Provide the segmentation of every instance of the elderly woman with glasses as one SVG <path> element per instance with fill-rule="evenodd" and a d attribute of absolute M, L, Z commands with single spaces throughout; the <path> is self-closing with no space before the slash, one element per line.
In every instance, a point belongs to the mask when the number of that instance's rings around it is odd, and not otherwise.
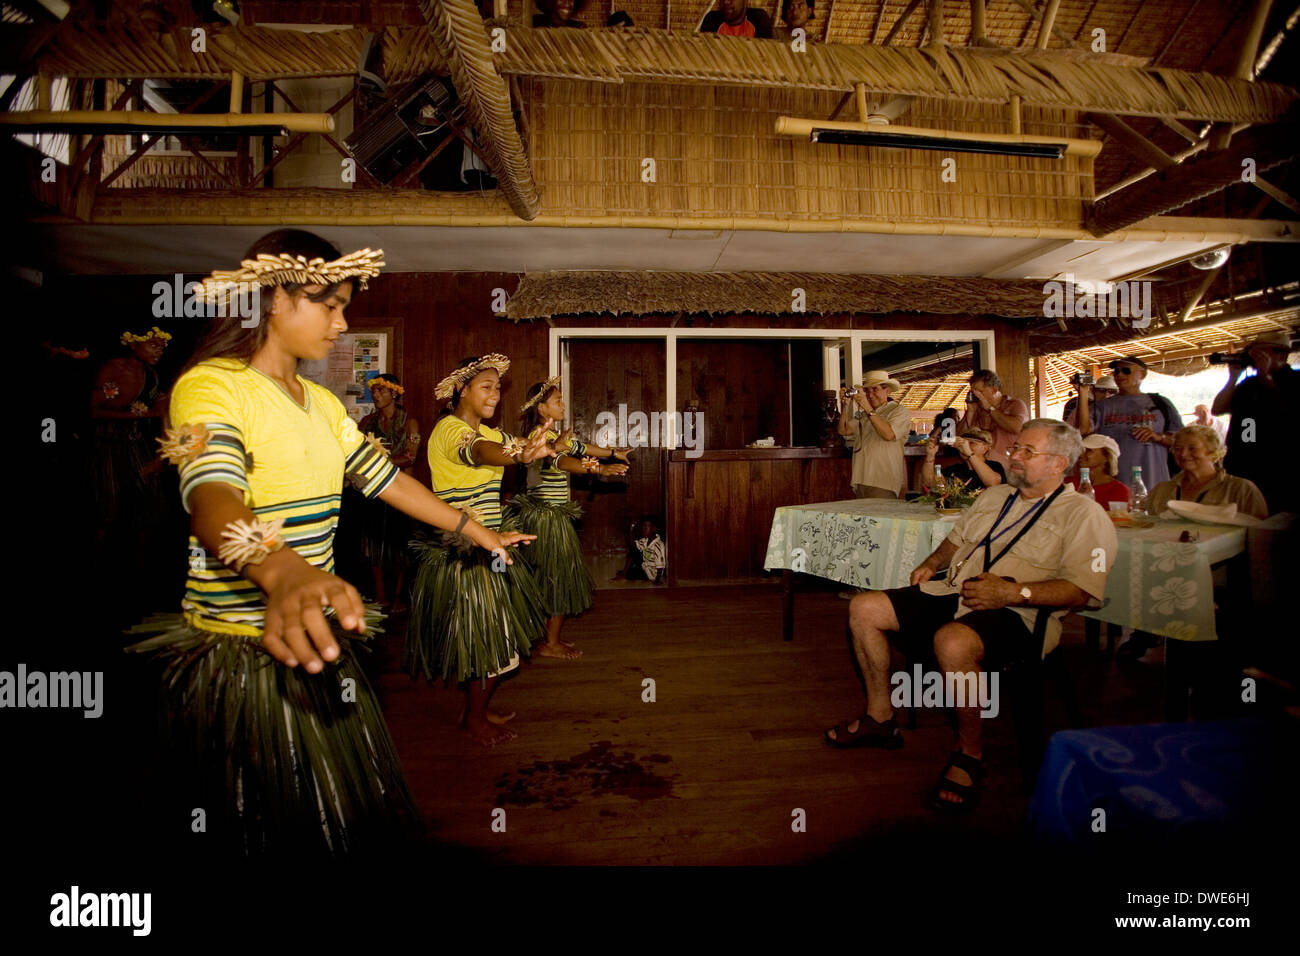
<path fill-rule="evenodd" d="M 1193 424 L 1184 427 L 1176 433 L 1173 443 L 1173 456 L 1181 470 L 1175 477 L 1156 486 L 1150 494 L 1149 509 L 1153 515 L 1167 510 L 1169 500 L 1182 500 L 1211 505 L 1236 504 L 1239 513 L 1261 518 L 1268 517 L 1268 509 L 1263 495 L 1253 482 L 1226 473 L 1223 464 L 1225 448 L 1213 427 Z"/>

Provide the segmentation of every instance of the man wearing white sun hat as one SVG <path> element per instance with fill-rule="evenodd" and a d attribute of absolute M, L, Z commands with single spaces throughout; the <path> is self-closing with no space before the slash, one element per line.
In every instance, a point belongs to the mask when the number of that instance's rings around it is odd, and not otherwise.
<path fill-rule="evenodd" d="M 840 390 L 841 412 L 837 429 L 853 452 L 851 481 L 856 498 L 902 498 L 907 484 L 904 450 L 912 414 L 892 397 L 902 386 L 885 371 L 875 370 L 866 373 L 860 388 L 850 391 Z"/>

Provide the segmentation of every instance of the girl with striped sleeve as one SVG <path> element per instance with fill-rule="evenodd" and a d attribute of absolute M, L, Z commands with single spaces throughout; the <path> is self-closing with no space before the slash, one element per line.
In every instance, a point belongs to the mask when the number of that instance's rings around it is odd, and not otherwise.
<path fill-rule="evenodd" d="M 531 437 L 542 433 L 561 455 L 536 460 L 529 467 L 529 493 L 513 497 L 510 507 L 516 527 L 538 536 L 538 543 L 524 558 L 535 572 L 547 611 L 547 639 L 533 650 L 537 656 L 576 660 L 583 652 L 559 638 L 566 616 L 583 614 L 592 604 L 594 583 L 584 561 L 574 524 L 582 515 L 581 509 L 571 498 L 569 474 L 597 474 L 605 478 L 626 475 L 629 449 L 606 448 L 578 441 L 566 431 L 562 436 L 542 423 L 564 421 L 565 409 L 559 375 L 533 385 L 521 410 L 525 430 Z M 600 464 L 598 457 L 618 457 L 623 464 Z"/>
<path fill-rule="evenodd" d="M 378 274 L 383 252 L 366 249 L 342 258 L 335 247 L 308 232 L 286 230 L 269 234 L 251 248 L 238 271 L 215 273 L 195 292 L 212 302 L 255 289 L 259 321 L 247 327 L 237 318 L 216 318 L 173 389 L 163 455 L 179 466 L 182 501 L 192 520 L 187 587 L 180 616 L 157 616 L 134 630 L 152 636 L 131 648 L 161 661 L 174 739 L 197 749 L 197 806 L 208 810 L 208 829 L 246 853 L 343 854 L 391 839 L 416 818 L 396 752 L 353 646 L 381 616 L 363 604 L 356 588 L 334 575 L 333 545 L 343 480 L 426 523 L 453 529 L 509 562 L 506 547 L 525 539 L 469 522 L 411 477 L 400 473 L 378 445 L 366 441 L 333 393 L 297 374 L 298 361 L 324 358 L 347 325 L 343 315 L 357 285 Z"/>
<path fill-rule="evenodd" d="M 503 724 L 515 715 L 492 712 L 487 705 L 502 675 L 519 666 L 520 658 L 541 635 L 544 610 L 537 584 L 526 563 L 507 565 L 471 549 L 454 533 L 437 542 L 412 542 L 423 555 L 414 579 L 411 615 L 403 661 L 410 674 L 447 680 L 454 672 L 456 681 L 465 684 L 467 697 L 461 723 L 467 736 L 488 747 L 517 736 Z M 495 415 L 501 396 L 501 379 L 511 364 L 505 355 L 493 353 L 466 359 L 436 386 L 436 398 L 449 400 L 449 411 L 435 423 L 427 447 L 433 489 L 441 498 L 491 529 L 502 528 L 501 482 L 505 466 L 528 462 L 556 453 L 541 434 L 524 441 L 484 424 Z"/>

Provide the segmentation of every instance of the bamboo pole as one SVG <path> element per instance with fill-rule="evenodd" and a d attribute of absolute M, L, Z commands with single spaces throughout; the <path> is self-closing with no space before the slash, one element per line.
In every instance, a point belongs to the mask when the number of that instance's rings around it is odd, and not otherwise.
<path fill-rule="evenodd" d="M 1022 121 L 1021 98 L 1018 94 L 1013 94 L 1010 99 L 1010 117 L 1011 133 L 1014 135 L 1022 135 Z"/>
<path fill-rule="evenodd" d="M 1233 75 L 1238 80 L 1253 81 L 1255 76 L 1255 68 L 1259 45 L 1273 0 L 1256 0 Z M 1232 128 L 1226 124 L 1217 124 L 1211 135 L 1211 149 L 1222 150 L 1229 146 L 1233 133 Z"/>
<path fill-rule="evenodd" d="M 292 132 L 327 133 L 335 129 L 333 117 L 327 114 L 276 113 L 178 114 L 161 114 L 144 111 L 114 110 L 89 110 L 43 111 L 0 112 L 0 125 L 31 129 L 51 128 L 72 125 L 91 127 L 114 127 L 145 131 L 178 126 L 216 129 L 246 127 L 278 127 Z"/>
<path fill-rule="evenodd" d="M 955 141 L 969 141 L 998 143 L 1008 145 L 1062 145 L 1065 149 L 1065 156 L 1094 157 L 1101 151 L 1100 141 L 1061 137 L 1057 138 L 1020 134 L 974 133 L 888 125 L 888 132 L 902 136 L 937 137 Z M 883 124 L 868 124 L 781 116 L 777 118 L 775 130 L 778 135 L 807 138 L 815 128 L 863 132 L 882 132 L 885 128 Z"/>
<path fill-rule="evenodd" d="M 1060 4 L 1060 0 L 1049 0 L 1042 18 L 1036 43 L 1036 49 L 1047 49 Z"/>
<path fill-rule="evenodd" d="M 51 108 L 51 78 L 49 74 L 40 72 L 37 76 L 37 108 L 41 111 L 49 111 Z"/>
<path fill-rule="evenodd" d="M 929 17 L 928 24 L 930 36 L 930 46 L 942 46 L 946 45 L 942 27 L 943 13 L 943 0 L 929 0 Z"/>
<path fill-rule="evenodd" d="M 864 83 L 859 83 L 855 85 L 855 100 L 860 124 L 866 125 L 868 123 L 869 113 L 866 96 L 866 88 Z"/>
<path fill-rule="evenodd" d="M 971 41 L 972 46 L 982 45 L 987 39 L 985 0 L 970 0 L 972 28 Z"/>

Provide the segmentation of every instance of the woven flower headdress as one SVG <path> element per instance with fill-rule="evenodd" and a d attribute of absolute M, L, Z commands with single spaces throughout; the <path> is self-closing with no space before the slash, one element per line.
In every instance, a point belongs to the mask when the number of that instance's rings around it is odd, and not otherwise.
<path fill-rule="evenodd" d="M 521 413 L 525 412 L 530 408 L 539 403 L 555 388 L 559 386 L 561 382 L 561 376 L 557 375 L 549 378 L 543 383 L 539 391 L 531 398 L 521 406 L 520 411 Z"/>
<path fill-rule="evenodd" d="M 279 255 L 261 254 L 254 259 L 244 259 L 237 270 L 217 270 L 195 287 L 194 295 L 209 302 L 232 291 L 250 287 L 273 286 L 288 283 L 330 285 L 349 279 L 358 279 L 361 290 L 365 289 L 369 278 L 376 277 L 385 264 L 383 251 L 364 248 L 329 262 L 320 257 L 309 260 L 304 256 L 285 253 Z"/>
<path fill-rule="evenodd" d="M 461 389 L 478 374 L 488 369 L 494 369 L 501 375 L 505 375 L 510 366 L 510 360 L 504 354 L 491 353 L 481 357 L 474 363 L 454 371 L 438 383 L 434 395 L 439 399 L 450 399 L 453 393 Z"/>

